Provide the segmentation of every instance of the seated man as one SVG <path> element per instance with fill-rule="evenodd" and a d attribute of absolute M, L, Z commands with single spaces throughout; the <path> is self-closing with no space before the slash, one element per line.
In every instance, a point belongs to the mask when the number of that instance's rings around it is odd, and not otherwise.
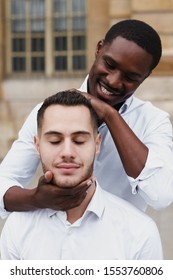
<path fill-rule="evenodd" d="M 93 174 L 93 167 L 95 155 L 99 152 L 101 142 L 101 138 L 98 132 L 98 121 L 97 116 L 90 103 L 82 94 L 74 90 L 75 91 L 68 91 L 60 92 L 46 99 L 39 110 L 37 118 L 38 130 L 38 134 L 34 140 L 37 152 L 41 160 L 43 169 L 45 176 L 51 178 L 52 184 L 57 185 L 57 188 L 65 188 L 68 196 L 68 191 L 78 185 L 86 184 L 87 188 L 85 196 L 81 204 L 66 211 L 58 211 L 48 208 L 27 212 L 14 212 L 10 214 L 4 226 L 1 237 L 1 251 L 2 259 L 19 259 L 23 260 L 36 259 L 106 259 L 162 259 L 162 247 L 158 231 L 156 226 L 152 219 L 129 203 L 103 190 L 99 185 Z"/>

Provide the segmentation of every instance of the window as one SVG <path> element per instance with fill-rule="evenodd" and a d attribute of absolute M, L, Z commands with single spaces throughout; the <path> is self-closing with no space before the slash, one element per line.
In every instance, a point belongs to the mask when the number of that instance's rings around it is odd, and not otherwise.
<path fill-rule="evenodd" d="M 11 0 L 9 4 L 10 17 L 10 27 L 11 27 L 9 31 L 11 40 L 11 68 L 10 66 L 11 73 L 19 73 L 44 72 L 45 68 L 45 20 L 45 0 Z"/>
<path fill-rule="evenodd" d="M 60 71 L 75 72 L 83 70 L 83 72 L 86 68 L 86 19 L 85 10 L 86 12 L 85 4 L 85 0 L 70 0 L 72 1 L 64 0 L 53 0 L 53 27 L 54 47 L 54 51 L 55 71 L 58 72 Z"/>
<path fill-rule="evenodd" d="M 32 75 L 38 74 L 47 75 L 49 71 L 49 76 L 57 75 L 65 73 L 66 74 L 72 75 L 86 71 L 86 11 L 85 0 L 6 0 L 8 13 L 6 21 L 8 36 L 8 51 L 7 55 L 8 67 L 8 74 L 13 75 L 19 74 L 24 75 Z"/>
<path fill-rule="evenodd" d="M 21 71 L 25 71 L 26 69 L 25 57 L 13 57 L 12 60 L 12 70 L 15 72 Z"/>

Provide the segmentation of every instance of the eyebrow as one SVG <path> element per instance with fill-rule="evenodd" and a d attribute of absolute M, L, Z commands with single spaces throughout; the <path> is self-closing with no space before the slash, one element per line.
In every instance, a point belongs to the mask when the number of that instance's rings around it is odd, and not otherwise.
<path fill-rule="evenodd" d="M 136 72 L 130 71 L 126 71 L 128 72 L 124 71 L 129 75 L 131 75 L 136 78 L 142 78 L 141 74 Z M 107 55 L 106 53 L 105 58 L 109 58 L 112 62 L 113 63 L 118 66 L 119 66 L 119 63 L 113 58 L 109 55 Z"/>
<path fill-rule="evenodd" d="M 75 135 L 73 136 L 78 135 L 90 135 L 90 132 L 81 130 L 77 131 L 76 131 L 71 134 L 71 135 Z M 62 133 L 57 131 L 51 130 L 49 131 L 48 131 L 43 135 L 49 135 L 47 136 L 51 135 L 55 135 L 60 136 L 64 134 Z"/>
<path fill-rule="evenodd" d="M 141 74 L 134 72 L 125 72 L 130 76 L 131 76 L 135 78 L 142 78 Z"/>

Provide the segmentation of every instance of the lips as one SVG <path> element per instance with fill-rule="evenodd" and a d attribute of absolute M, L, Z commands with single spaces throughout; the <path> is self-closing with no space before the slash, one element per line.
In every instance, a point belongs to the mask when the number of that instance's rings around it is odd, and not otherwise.
<path fill-rule="evenodd" d="M 73 163 L 61 163 L 56 166 L 56 167 L 60 169 L 74 169 L 79 168 L 79 164 Z"/>
<path fill-rule="evenodd" d="M 114 92 L 107 90 L 102 84 L 100 87 L 102 93 L 107 96 L 119 96 L 122 94 L 118 91 L 112 91 Z"/>
<path fill-rule="evenodd" d="M 57 170 L 58 169 L 60 173 L 60 174 L 65 175 L 70 175 L 74 174 L 75 171 L 80 168 L 80 165 L 75 163 L 61 163 L 55 166 Z"/>

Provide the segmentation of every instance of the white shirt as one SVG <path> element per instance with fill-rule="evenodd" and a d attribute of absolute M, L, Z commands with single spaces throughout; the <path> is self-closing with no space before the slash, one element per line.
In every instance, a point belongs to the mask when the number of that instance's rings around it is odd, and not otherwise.
<path fill-rule="evenodd" d="M 119 112 L 128 125 L 141 141 L 149 148 L 149 152 L 146 164 L 139 176 L 135 179 L 127 176 L 124 169 L 117 151 L 109 131 L 106 125 L 102 124 L 99 130 L 102 135 L 102 144 L 100 153 L 95 162 L 94 172 L 100 184 L 108 191 L 130 202 L 142 210 L 146 210 L 147 204 L 151 205 L 154 209 L 160 209 L 168 206 L 173 200 L 173 141 L 172 126 L 169 118 L 169 114 L 155 107 L 149 102 L 144 102 L 132 95 L 123 105 L 120 109 Z M 39 163 L 39 159 L 36 153 L 33 140 L 37 132 L 37 126 L 36 119 L 38 110 L 42 104 L 38 104 L 33 110 L 27 119 L 20 131 L 18 140 L 15 141 L 11 149 L 1 164 L 0 169 L 0 214 L 2 218 L 7 216 L 7 212 L 4 209 L 3 196 L 7 189 L 14 185 L 25 187 L 33 177 Z M 87 92 L 87 77 L 79 90 Z"/>
<path fill-rule="evenodd" d="M 25 212 L 13 212 L 8 218 L 3 229 L 1 237 L 1 258 L 10 260 L 15 259 L 28 260 L 45 259 L 49 260 L 54 259 L 58 260 L 63 259 L 73 260 L 78 259 L 84 260 L 99 259 L 133 260 L 162 259 L 162 249 L 159 234 L 156 226 L 152 219 L 142 212 L 131 205 L 127 202 L 103 190 L 97 185 L 94 195 L 82 217 L 72 224 L 67 221 L 66 212 L 58 211 L 47 209 Z"/>

